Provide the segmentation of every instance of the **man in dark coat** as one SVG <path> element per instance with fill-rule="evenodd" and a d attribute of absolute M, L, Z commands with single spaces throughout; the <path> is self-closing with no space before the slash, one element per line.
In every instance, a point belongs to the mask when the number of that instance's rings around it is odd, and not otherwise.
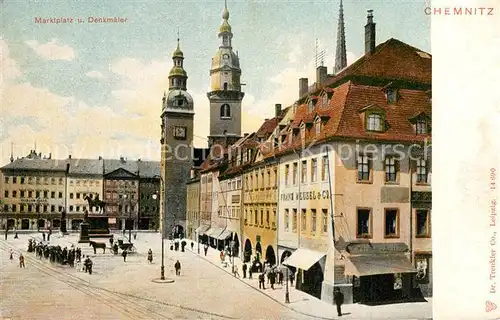
<path fill-rule="evenodd" d="M 243 274 L 243 278 L 246 278 L 247 266 L 245 262 L 242 267 Z"/>
<path fill-rule="evenodd" d="M 340 292 L 339 288 L 335 288 L 334 291 L 334 301 L 336 305 L 337 309 L 338 316 L 342 316 L 341 307 L 344 301 L 344 297 L 343 293 Z"/>
<path fill-rule="evenodd" d="M 174 266 L 176 273 L 177 276 L 180 276 L 181 265 L 179 261 L 180 260 L 177 260 Z"/>
<path fill-rule="evenodd" d="M 259 276 L 259 289 L 265 289 L 265 278 L 263 273 L 262 272 Z"/>

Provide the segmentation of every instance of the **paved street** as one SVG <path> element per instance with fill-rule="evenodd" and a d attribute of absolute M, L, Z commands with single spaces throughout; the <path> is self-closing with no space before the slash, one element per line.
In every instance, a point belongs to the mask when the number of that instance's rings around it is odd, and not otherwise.
<path fill-rule="evenodd" d="M 160 277 L 161 244 L 159 234 L 139 233 L 136 241 L 137 253 L 129 255 L 125 263 L 120 255 L 115 256 L 106 250 L 105 255 L 99 248 L 95 256 L 88 244 L 77 244 L 76 234 L 62 238 L 52 237 L 50 243 L 68 247 L 73 243 L 82 248 L 83 254 L 89 254 L 94 263 L 94 273 L 89 275 L 69 267 L 52 264 L 46 260 L 39 260 L 32 254 L 26 252 L 28 238 L 38 234 L 22 234 L 16 241 L 10 237 L 7 242 L 0 240 L 0 287 L 0 316 L 9 319 L 48 319 L 56 316 L 60 319 L 276 319 L 316 319 L 323 314 L 327 318 L 336 318 L 333 307 L 293 289 L 290 294 L 291 305 L 283 305 L 284 290 L 280 286 L 272 293 L 270 289 L 263 292 L 255 288 L 256 280 L 244 282 L 234 278 L 216 263 L 217 252 L 213 251 L 206 257 L 200 257 L 194 252 L 183 252 L 170 251 L 166 242 L 165 272 L 167 277 L 175 279 L 175 283 L 163 284 L 154 283 L 150 280 Z M 355 304 L 344 306 L 344 319 L 431 319 L 432 304 L 430 299 L 427 303 L 393 305 L 370 307 Z M 17 252 L 12 263 L 8 258 L 9 248 L 17 248 L 26 258 L 26 269 L 19 269 Z M 181 277 L 176 276 L 172 266 L 177 259 L 182 263 Z M 154 251 L 154 264 L 148 264 L 146 257 L 149 247 Z"/>

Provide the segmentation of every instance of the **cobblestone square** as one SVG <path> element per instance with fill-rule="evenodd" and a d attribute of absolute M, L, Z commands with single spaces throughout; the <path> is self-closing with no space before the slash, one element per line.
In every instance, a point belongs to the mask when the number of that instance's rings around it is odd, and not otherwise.
<path fill-rule="evenodd" d="M 173 283 L 163 284 L 153 283 L 153 279 L 160 277 L 161 254 L 161 242 L 159 234 L 139 233 L 136 240 L 131 239 L 137 249 L 137 253 L 129 255 L 125 263 L 121 255 L 114 255 L 107 249 L 105 254 L 99 248 L 96 255 L 86 243 L 78 244 L 76 234 L 62 237 L 55 235 L 51 238 L 51 244 L 69 247 L 73 244 L 82 248 L 82 253 L 90 256 L 94 263 L 93 274 L 88 274 L 69 267 L 51 263 L 44 259 L 40 260 L 32 253 L 26 252 L 28 238 L 33 237 L 41 240 L 39 234 L 20 234 L 19 239 L 0 240 L 1 278 L 0 315 L 6 319 L 47 319 L 55 317 L 62 319 L 249 319 L 336 319 L 334 307 L 327 304 L 293 289 L 290 293 L 291 305 L 283 305 L 284 289 L 279 286 L 274 290 L 258 291 L 256 281 L 236 279 L 226 270 L 217 264 L 218 252 L 211 249 L 206 257 L 198 256 L 196 244 L 192 252 L 188 244 L 186 252 L 171 251 L 166 240 L 165 245 L 165 277 L 175 279 Z M 432 304 L 430 298 L 428 303 L 419 303 L 370 307 L 356 304 L 343 306 L 344 319 L 429 319 L 432 314 Z M 18 268 L 19 252 L 26 257 L 26 269 Z M 178 259 L 182 265 L 181 276 L 176 276 L 173 266 Z M 150 247 L 153 251 L 154 259 L 152 265 L 147 262 L 147 252 Z M 12 248 L 15 252 L 13 261 L 9 261 L 8 251 Z M 104 239 L 95 241 L 108 241 Z"/>

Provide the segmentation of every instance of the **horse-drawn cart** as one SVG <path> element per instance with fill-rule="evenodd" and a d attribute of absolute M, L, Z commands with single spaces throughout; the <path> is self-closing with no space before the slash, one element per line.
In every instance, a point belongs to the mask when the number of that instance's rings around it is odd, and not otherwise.
<path fill-rule="evenodd" d="M 128 252 L 129 253 L 136 253 L 136 249 L 133 243 L 128 242 L 124 242 L 122 239 L 118 239 L 118 245 L 120 249 Z"/>

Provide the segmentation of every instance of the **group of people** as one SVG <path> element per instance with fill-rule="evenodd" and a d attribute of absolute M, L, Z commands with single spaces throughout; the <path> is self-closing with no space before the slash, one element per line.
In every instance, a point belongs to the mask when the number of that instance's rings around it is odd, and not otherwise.
<path fill-rule="evenodd" d="M 75 261 L 81 262 L 81 248 L 76 248 L 72 245 L 70 249 L 66 247 L 57 246 L 49 245 L 43 241 L 37 242 L 33 239 L 28 239 L 28 252 L 35 252 L 36 256 L 41 259 L 44 258 L 54 263 L 56 262 L 63 265 L 67 264 L 73 268 Z"/>

